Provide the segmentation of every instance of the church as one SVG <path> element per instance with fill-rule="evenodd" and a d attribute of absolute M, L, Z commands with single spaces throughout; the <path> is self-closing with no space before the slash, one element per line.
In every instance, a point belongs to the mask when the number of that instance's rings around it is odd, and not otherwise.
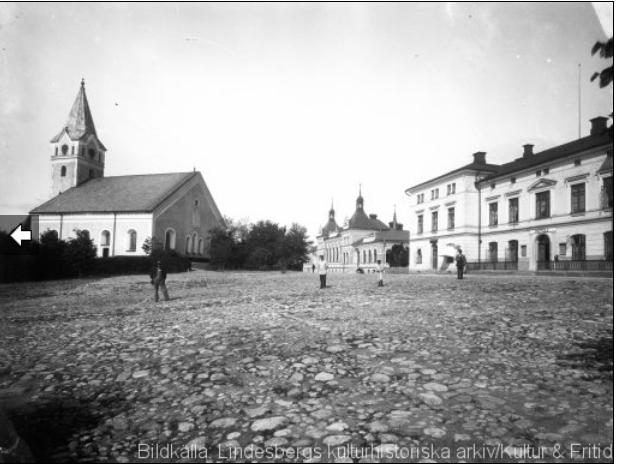
<path fill-rule="evenodd" d="M 51 199 L 30 211 L 32 238 L 37 239 L 48 230 L 54 230 L 61 240 L 75 237 L 75 230 L 88 230 L 100 257 L 146 255 L 140 247 L 149 239 L 181 254 L 196 257 L 207 257 L 207 234 L 211 228 L 224 225 L 224 220 L 200 172 L 188 172 L 104 177 L 107 148 L 98 137 L 82 80 L 79 90 L 65 125 L 51 140 Z"/>

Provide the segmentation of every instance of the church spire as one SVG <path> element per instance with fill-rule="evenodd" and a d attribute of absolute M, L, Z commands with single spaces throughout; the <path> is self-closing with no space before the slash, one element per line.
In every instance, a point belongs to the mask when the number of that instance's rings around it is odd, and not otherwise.
<path fill-rule="evenodd" d="M 329 218 L 330 220 L 334 220 L 335 214 L 334 206 L 333 202 L 333 198 L 331 198 L 331 208 L 329 212 Z"/>
<path fill-rule="evenodd" d="M 85 90 L 85 83 L 84 78 L 81 81 L 80 88 L 72 107 L 66 123 L 65 128 L 72 140 L 77 140 L 88 134 L 97 135 L 87 98 Z"/>
<path fill-rule="evenodd" d="M 364 200 L 361 193 L 361 182 L 359 185 L 359 194 L 356 200 L 356 209 L 359 210 L 363 210 L 363 206 Z"/>
<path fill-rule="evenodd" d="M 397 226 L 397 217 L 396 210 L 396 206 L 394 203 L 394 207 L 393 222 L 394 226 Z"/>

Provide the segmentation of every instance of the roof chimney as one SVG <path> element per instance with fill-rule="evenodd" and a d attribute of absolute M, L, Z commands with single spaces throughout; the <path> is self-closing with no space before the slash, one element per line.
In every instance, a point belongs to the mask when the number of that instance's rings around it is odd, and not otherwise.
<path fill-rule="evenodd" d="M 473 154 L 474 159 L 474 163 L 481 164 L 486 164 L 486 152 L 485 152 L 480 151 Z"/>
<path fill-rule="evenodd" d="M 533 150 L 534 145 L 532 144 L 526 144 L 522 146 L 524 150 L 523 155 L 524 158 L 532 157 L 534 155 Z"/>
<path fill-rule="evenodd" d="M 599 116 L 592 119 L 590 119 L 591 125 L 590 135 L 598 135 L 606 131 L 607 127 L 607 123 L 608 117 Z"/>

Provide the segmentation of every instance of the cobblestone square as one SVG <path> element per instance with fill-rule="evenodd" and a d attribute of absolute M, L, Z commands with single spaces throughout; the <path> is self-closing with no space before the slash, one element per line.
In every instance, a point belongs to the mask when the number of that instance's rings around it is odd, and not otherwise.
<path fill-rule="evenodd" d="M 493 276 L 469 276 L 461 283 L 451 276 L 389 275 L 384 288 L 377 288 L 374 275 L 329 274 L 327 290 L 319 290 L 316 275 L 299 273 L 222 273 L 198 271 L 170 276 L 168 283 L 172 301 L 154 304 L 148 277 L 135 276 L 0 286 L 1 392 L 19 396 L 11 411 L 12 421 L 39 461 L 143 462 L 182 458 L 211 462 L 239 460 L 399 462 L 412 461 L 610 461 L 607 450 L 613 439 L 613 279 Z"/>

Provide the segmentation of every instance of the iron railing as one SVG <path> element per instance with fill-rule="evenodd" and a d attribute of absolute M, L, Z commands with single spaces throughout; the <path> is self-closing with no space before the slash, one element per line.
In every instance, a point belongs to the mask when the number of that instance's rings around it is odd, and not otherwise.
<path fill-rule="evenodd" d="M 518 262 L 509 261 L 505 261 L 491 262 L 483 261 L 485 262 L 469 262 L 465 265 L 468 272 L 471 270 L 518 270 Z"/>
<path fill-rule="evenodd" d="M 613 271 L 613 260 L 564 260 L 560 261 L 541 261 L 537 263 L 537 269 L 540 270 L 565 271 Z"/>

